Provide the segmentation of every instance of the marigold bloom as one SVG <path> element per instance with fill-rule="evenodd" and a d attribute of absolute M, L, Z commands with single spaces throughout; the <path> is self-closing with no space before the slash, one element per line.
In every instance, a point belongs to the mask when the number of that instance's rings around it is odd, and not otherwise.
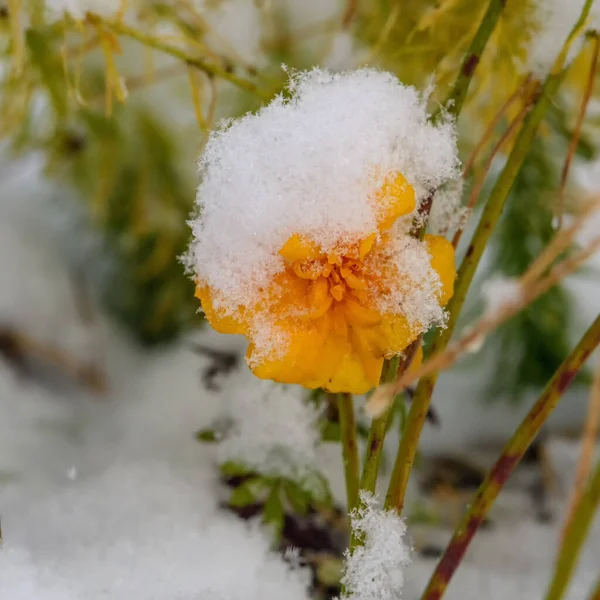
<path fill-rule="evenodd" d="M 245 307 L 239 321 L 213 308 L 210 288 L 199 282 L 196 293 L 213 328 L 222 333 L 247 334 L 251 342 L 247 357 L 255 376 L 284 383 L 298 383 L 309 388 L 321 387 L 333 392 L 365 393 L 378 384 L 384 358 L 401 353 L 421 332 L 419 325 L 410 324 L 402 310 L 380 312 L 375 299 L 386 294 L 386 286 L 392 285 L 396 275 L 387 250 L 392 240 L 389 230 L 398 217 L 411 213 L 415 208 L 414 190 L 400 173 L 383 188 L 379 196 L 389 201 L 380 213 L 377 231 L 351 245 L 343 244 L 329 252 L 324 252 L 315 241 L 293 234 L 278 252 L 285 262 L 285 268 L 265 291 L 271 317 L 288 336 L 289 341 L 284 352 L 274 358 L 262 356 L 254 360 L 256 350 L 251 329 L 244 318 L 261 309 L 261 305 Z M 439 278 L 438 302 L 444 306 L 452 295 L 455 272 L 453 247 L 444 237 L 428 235 L 423 240 L 431 257 L 431 265 Z"/>
<path fill-rule="evenodd" d="M 378 384 L 384 359 L 400 353 L 422 333 L 445 318 L 443 307 L 452 293 L 455 272 L 452 246 L 443 238 L 431 235 L 421 241 L 410 235 L 414 215 L 431 192 L 459 175 L 454 123 L 443 118 L 433 122 L 427 114 L 426 99 L 413 88 L 401 84 L 393 75 L 370 69 L 335 74 L 317 69 L 291 77 L 289 97 L 279 97 L 259 111 L 229 122 L 212 134 L 200 159 L 201 182 L 197 198 L 200 213 L 192 222 L 194 238 L 188 260 L 198 286 L 196 292 L 208 321 L 219 332 L 245 335 L 250 342 L 246 360 L 257 377 L 339 392 L 364 393 Z"/>

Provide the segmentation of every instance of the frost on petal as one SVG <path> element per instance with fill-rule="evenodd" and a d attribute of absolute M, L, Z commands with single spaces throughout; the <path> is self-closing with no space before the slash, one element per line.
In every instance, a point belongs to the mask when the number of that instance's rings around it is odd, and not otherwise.
<path fill-rule="evenodd" d="M 407 529 L 404 522 L 394 510 L 387 511 L 379 509 L 376 497 L 371 493 L 361 490 L 359 507 L 351 513 L 351 524 L 353 532 L 363 540 L 363 544 L 355 548 L 351 556 L 347 550 L 342 580 L 346 593 L 342 598 L 350 598 L 358 600 L 398 600 L 401 596 L 404 580 L 404 568 L 410 563 L 410 549 L 403 540 Z"/>
<path fill-rule="evenodd" d="M 217 456 L 220 463 L 231 461 L 242 464 L 263 474 L 293 480 L 320 496 L 323 492 L 319 478 L 314 475 L 317 462 L 317 448 L 320 441 L 320 435 L 317 425 L 319 414 L 312 404 L 306 403 L 304 390 L 300 387 L 282 385 L 258 379 L 245 371 L 231 377 L 223 393 L 222 412 L 219 420 L 227 424 L 223 438 L 218 445 Z"/>

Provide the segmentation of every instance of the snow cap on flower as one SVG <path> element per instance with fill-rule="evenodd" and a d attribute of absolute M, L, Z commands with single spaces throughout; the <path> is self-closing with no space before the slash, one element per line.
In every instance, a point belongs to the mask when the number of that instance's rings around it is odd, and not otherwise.
<path fill-rule="evenodd" d="M 342 598 L 362 600 L 397 600 L 402 597 L 401 593 L 404 583 L 404 568 L 410 563 L 410 549 L 404 541 L 406 530 L 405 523 L 394 510 L 382 510 L 378 508 L 376 496 L 361 489 L 359 507 L 354 509 L 351 515 L 352 531 L 364 542 L 355 548 L 351 554 L 347 550 L 341 583 L 346 591 Z"/>
<path fill-rule="evenodd" d="M 454 264 L 451 246 L 442 238 L 430 235 L 423 241 L 410 237 L 409 231 L 415 212 L 431 191 L 457 176 L 458 165 L 454 124 L 443 120 L 434 125 L 426 112 L 425 99 L 414 88 L 402 85 L 393 75 L 368 68 L 338 74 L 316 69 L 290 77 L 289 98 L 279 96 L 258 112 L 227 123 L 213 133 L 200 160 L 201 183 L 198 192 L 199 216 L 192 224 L 195 239 L 188 260 L 198 282 L 197 293 L 209 321 L 219 332 L 244 334 L 251 340 L 248 361 L 258 377 L 361 394 L 377 384 L 384 356 L 401 353 L 409 343 L 433 323 L 443 321 L 442 306 L 452 294 Z"/>

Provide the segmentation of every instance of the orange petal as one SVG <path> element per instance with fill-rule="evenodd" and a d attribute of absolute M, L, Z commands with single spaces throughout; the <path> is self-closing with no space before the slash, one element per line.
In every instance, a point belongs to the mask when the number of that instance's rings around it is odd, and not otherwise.
<path fill-rule="evenodd" d="M 344 304 L 344 309 L 346 317 L 349 323 L 359 326 L 373 326 L 378 325 L 381 321 L 381 316 L 378 311 L 368 308 L 349 298 L 347 298 Z"/>
<path fill-rule="evenodd" d="M 360 242 L 358 251 L 360 260 L 363 260 L 372 249 L 374 245 L 376 238 L 376 234 L 372 233 L 366 238 Z"/>
<path fill-rule="evenodd" d="M 390 177 L 384 184 L 377 193 L 376 197 L 377 205 L 379 212 L 378 223 L 378 227 L 381 231 L 389 229 L 399 217 L 410 213 L 416 208 L 416 202 L 414 189 L 400 172 L 394 178 Z"/>
<path fill-rule="evenodd" d="M 205 313 L 206 318 L 211 325 L 217 332 L 227 334 L 246 334 L 246 327 L 244 323 L 214 308 L 210 290 L 208 286 L 197 284 L 195 292 L 195 296 L 200 300 L 203 312 Z"/>
<path fill-rule="evenodd" d="M 294 325 L 294 329 L 288 332 L 290 339 L 289 344 L 283 356 L 270 358 L 266 357 L 256 364 L 252 364 L 255 360 L 255 348 L 252 344 L 248 350 L 247 356 L 254 374 L 259 378 L 268 379 L 282 383 L 295 383 L 310 388 L 324 387 L 331 373 L 337 371 L 343 355 L 343 338 L 332 335 L 330 318 L 325 317 L 301 326 Z"/>
<path fill-rule="evenodd" d="M 329 293 L 329 288 L 327 280 L 323 277 L 319 277 L 311 286 L 308 295 L 309 313 L 304 317 L 310 319 L 315 319 L 323 316 L 330 308 L 333 302 L 333 298 Z"/>
<path fill-rule="evenodd" d="M 348 286 L 353 289 L 357 289 L 361 290 L 366 289 L 367 283 L 364 279 L 355 275 L 352 270 L 346 267 L 343 267 L 339 270 L 342 276 Z"/>
<path fill-rule="evenodd" d="M 440 279 L 442 286 L 439 296 L 440 305 L 445 306 L 453 295 L 456 272 L 454 257 L 454 249 L 451 243 L 445 238 L 441 236 L 431 235 L 424 235 L 424 241 L 427 245 L 431 258 L 431 265 L 438 275 Z"/>
<path fill-rule="evenodd" d="M 289 261 L 308 260 L 315 260 L 321 256 L 318 246 L 313 242 L 294 233 L 279 251 L 279 254 L 285 259 Z"/>
<path fill-rule="evenodd" d="M 383 355 L 387 356 L 399 354 L 403 352 L 409 344 L 413 342 L 419 335 L 419 330 L 409 324 L 405 316 L 388 313 L 383 315 L 382 314 L 380 326 L 376 329 L 377 337 L 377 342 Z"/>

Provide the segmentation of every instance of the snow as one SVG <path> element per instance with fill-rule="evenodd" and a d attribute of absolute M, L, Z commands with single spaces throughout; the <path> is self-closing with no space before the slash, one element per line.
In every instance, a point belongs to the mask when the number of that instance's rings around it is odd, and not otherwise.
<path fill-rule="evenodd" d="M 481 287 L 481 293 L 485 303 L 485 310 L 487 315 L 493 315 L 509 304 L 517 304 L 521 300 L 522 294 L 522 287 L 517 279 L 498 275 L 484 281 Z"/>
<path fill-rule="evenodd" d="M 432 205 L 428 225 L 429 230 L 435 234 L 446 235 L 464 227 L 470 215 L 470 210 L 462 204 L 464 184 L 464 178 L 459 178 L 449 182 L 437 190 Z"/>
<path fill-rule="evenodd" d="M 391 600 L 401 598 L 404 581 L 403 569 L 410 563 L 410 551 L 404 540 L 406 529 L 404 521 L 392 510 L 385 511 L 377 508 L 377 497 L 361 489 L 359 506 L 351 515 L 351 524 L 354 534 L 361 537 L 364 541 L 362 545 L 358 545 L 351 554 L 346 553 L 342 582 L 346 589 L 341 598 L 354 598 L 358 600 Z"/>
<path fill-rule="evenodd" d="M 278 335 L 269 329 L 268 300 L 263 292 L 285 267 L 279 251 L 293 234 L 312 240 L 325 252 L 354 243 L 377 231 L 377 220 L 382 205 L 375 198 L 385 182 L 400 172 L 415 190 L 418 204 L 427 196 L 428 191 L 457 176 L 458 164 L 454 124 L 445 120 L 436 126 L 428 120 L 424 99 L 416 89 L 402 85 L 393 75 L 368 68 L 336 74 L 319 69 L 292 75 L 289 82 L 290 100 L 280 96 L 258 112 L 224 124 L 211 137 L 200 160 L 201 183 L 197 195 L 199 215 L 192 223 L 195 238 L 190 251 L 189 264 L 196 277 L 210 288 L 215 308 L 235 316 L 242 307 L 255 307 L 260 301 L 265 309 L 250 315 L 252 335 L 258 350 L 272 351 Z M 402 305 L 410 324 L 419 322 L 424 329 L 443 316 L 435 295 L 437 277 L 431 269 L 425 246 L 405 235 L 413 215 L 406 215 L 397 224 L 390 259 L 401 274 L 398 281 L 390 282 L 390 296 L 376 299 L 389 307 Z M 418 299 L 406 296 L 408 288 L 422 291 Z M 265 348 L 256 343 L 259 336 Z"/>
<path fill-rule="evenodd" d="M 51 17 L 60 18 L 66 13 L 70 15 L 73 19 L 82 20 L 85 18 L 86 13 L 91 13 L 108 18 L 115 17 L 124 5 L 123 0 L 45 0 L 47 8 Z"/>
<path fill-rule="evenodd" d="M 538 78 L 543 79 L 550 71 L 563 45 L 581 14 L 586 0 L 536 0 L 534 18 L 535 22 L 532 29 L 527 58 L 527 67 Z M 597 6 L 592 5 L 588 28 L 598 27 L 600 12 Z M 582 43 L 581 37 L 571 48 L 567 56 L 567 63 L 571 62 L 580 50 Z"/>
<path fill-rule="evenodd" d="M 256 524 L 250 526 L 217 508 L 222 493 L 216 481 L 219 446 L 199 444 L 193 434 L 222 416 L 229 389 L 215 395 L 202 390 L 200 372 L 207 362 L 183 344 L 162 352 L 144 353 L 130 347 L 121 334 L 103 322 L 111 384 L 108 396 L 96 399 L 83 392 L 48 389 L 33 382 L 19 381 L 3 362 L 0 366 L 0 460 L 0 502 L 4 543 L 0 556 L 0 596 L 17 600 L 62 600 L 198 598 L 229 600 L 284 598 L 306 599 L 306 573 L 291 571 L 286 563 L 269 551 L 268 539 Z M 541 597 L 552 566 L 560 519 L 549 525 L 536 524 L 529 510 L 514 509 L 510 495 L 502 494 L 494 528 L 479 533 L 448 591 L 448 598 L 514 597 L 535 600 Z M 43 335 L 74 351 L 62 334 L 81 325 L 69 304 L 68 279 L 50 239 L 32 224 L 40 217 L 39 207 L 22 202 L 23 181 L 16 207 L 33 212 L 33 218 L 6 214 L 5 204 L 0 237 L 11 249 L 0 264 L 3 321 L 29 316 L 29 333 Z M 477 382 L 486 378 L 486 369 L 478 369 L 476 377 L 459 372 L 441 377 L 436 407 L 442 424 L 440 429 L 426 428 L 422 447 L 425 454 L 440 449 L 472 448 L 477 438 L 505 441 L 528 406 L 483 405 Z M 404 569 L 404 599 L 418 599 L 435 563 L 417 556 Z M 578 454 L 576 445 L 565 442 L 550 447 L 553 462 L 562 478 L 557 492 L 567 495 Z M 596 572 L 600 533 L 596 524 L 571 599 L 583 599 Z M 339 446 L 325 443 L 314 460 L 334 484 L 336 496 L 344 496 Z M 556 412 L 564 411 L 555 427 L 580 425 L 586 402 L 585 394 L 571 394 Z M 245 345 L 240 338 L 218 335 L 208 329 L 194 338 L 209 346 L 243 353 Z M 45 293 L 14 285 L 18 272 L 25 272 Z M 273 440 L 271 430 L 259 425 L 257 413 L 255 434 Z M 396 551 L 407 548 L 417 529 L 412 526 Z M 61 326 L 46 331 L 44 313 Z M 381 524 L 382 514 L 374 508 L 370 518 Z M 231 385 L 249 387 L 241 378 Z M 586 291 L 582 298 L 595 298 L 595 292 Z M 67 338 L 86 340 L 82 332 Z M 294 438 L 304 446 L 310 438 Z M 587 313 L 598 308 L 590 301 Z M 389 440 L 394 450 L 393 430 Z"/>
<path fill-rule="evenodd" d="M 313 405 L 306 402 L 306 391 L 300 387 L 279 385 L 269 381 L 258 381 L 244 368 L 226 381 L 222 394 L 221 411 L 216 422 L 228 423 L 217 446 L 217 459 L 220 464 L 231 461 L 245 465 L 266 475 L 293 480 L 311 490 L 323 492 L 315 475 L 315 466 L 317 462 L 317 450 L 320 440 L 320 433 L 317 423 L 320 414 Z"/>

